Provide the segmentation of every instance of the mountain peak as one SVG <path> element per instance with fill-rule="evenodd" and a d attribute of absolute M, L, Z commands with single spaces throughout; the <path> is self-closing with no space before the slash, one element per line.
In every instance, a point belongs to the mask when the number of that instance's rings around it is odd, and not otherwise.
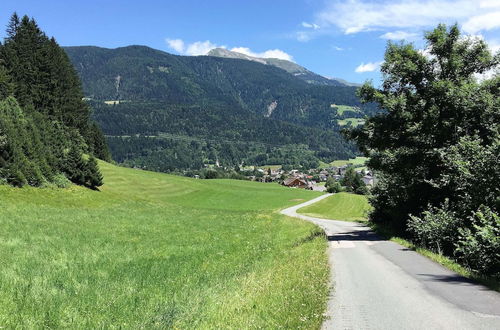
<path fill-rule="evenodd" d="M 214 48 L 207 53 L 207 56 L 238 59 L 252 61 L 267 65 L 275 66 L 305 81 L 310 84 L 319 85 L 342 86 L 350 85 L 348 82 L 327 78 L 310 71 L 303 67 L 293 62 L 276 58 L 264 58 L 256 57 L 222 48 Z"/>
<path fill-rule="evenodd" d="M 266 60 L 266 59 L 251 56 L 241 53 L 233 51 L 223 48 L 214 48 L 208 52 L 207 56 L 221 57 L 228 58 L 232 58 L 248 60 L 258 62 L 262 64 L 268 64 Z"/>

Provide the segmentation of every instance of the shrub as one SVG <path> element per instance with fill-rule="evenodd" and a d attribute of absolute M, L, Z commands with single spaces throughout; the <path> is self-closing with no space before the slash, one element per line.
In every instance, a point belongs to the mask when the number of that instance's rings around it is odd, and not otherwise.
<path fill-rule="evenodd" d="M 469 218 L 473 226 L 458 229 L 459 235 L 456 251 L 457 256 L 471 269 L 479 273 L 484 274 L 492 275 L 500 278 L 500 216 L 486 206 L 482 206 Z"/>
<path fill-rule="evenodd" d="M 342 191 L 343 190 L 342 187 L 339 182 L 335 181 L 333 183 L 328 185 L 328 181 L 327 184 L 326 186 L 328 194 L 329 193 L 337 193 Z"/>
<path fill-rule="evenodd" d="M 414 240 L 417 244 L 436 252 L 440 254 L 446 253 L 449 254 L 453 253 L 454 247 L 453 242 L 456 241 L 457 231 L 456 229 L 459 222 L 454 212 L 450 210 L 448 199 L 440 207 L 429 207 L 429 209 L 423 212 L 421 217 L 410 215 L 410 218 L 408 222 L 408 231 L 413 234 Z"/>

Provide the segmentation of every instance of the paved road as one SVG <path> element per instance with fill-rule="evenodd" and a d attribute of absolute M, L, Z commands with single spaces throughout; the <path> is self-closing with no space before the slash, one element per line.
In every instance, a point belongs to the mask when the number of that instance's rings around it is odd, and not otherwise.
<path fill-rule="evenodd" d="M 367 227 L 357 223 L 321 219 L 297 214 L 296 210 L 304 206 L 312 204 L 332 194 L 325 194 L 315 199 L 281 211 L 285 215 L 296 217 L 313 222 L 323 228 L 328 236 L 329 244 L 328 252 L 331 269 L 331 282 L 333 286 L 329 299 L 327 313 L 329 317 L 322 328 L 329 329 L 500 329 L 500 294 L 470 281 L 413 251 L 393 242 L 380 239 Z"/>

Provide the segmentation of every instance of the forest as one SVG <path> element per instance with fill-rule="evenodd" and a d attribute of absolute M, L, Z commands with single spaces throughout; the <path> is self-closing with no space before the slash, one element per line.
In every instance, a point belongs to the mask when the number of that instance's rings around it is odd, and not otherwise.
<path fill-rule="evenodd" d="M 359 108 L 359 112 L 348 115 L 361 118 L 379 113 L 379 109 L 374 103 L 362 104 L 356 94 L 357 87 L 347 86 L 331 86 L 310 84 L 279 68 L 245 60 L 207 56 L 177 56 L 142 46 L 130 46 L 114 49 L 91 47 L 69 47 L 65 48 L 82 80 L 86 98 L 94 111 L 93 118 L 98 122 L 107 138 L 114 160 L 124 164 L 170 172 L 198 168 L 204 164 L 219 164 L 230 167 L 239 164 L 259 165 L 264 163 L 289 164 L 300 166 L 313 166 L 322 161 L 351 158 L 359 153 L 355 144 L 344 139 L 337 121 L 347 116 L 337 110 L 337 105 L 347 105 Z M 304 153 L 291 152 L 297 144 Z"/>
<path fill-rule="evenodd" d="M 58 45 L 54 38 L 47 37 L 34 20 L 26 16 L 21 18 L 14 12 L 7 26 L 7 36 L 0 46 L 0 181 L 16 186 L 42 186 L 49 185 L 64 186 L 71 182 L 95 189 L 103 183 L 95 157 L 109 160 L 110 156 L 104 137 L 97 124 L 92 120 L 90 107 L 84 102 L 80 81 L 64 50 Z"/>

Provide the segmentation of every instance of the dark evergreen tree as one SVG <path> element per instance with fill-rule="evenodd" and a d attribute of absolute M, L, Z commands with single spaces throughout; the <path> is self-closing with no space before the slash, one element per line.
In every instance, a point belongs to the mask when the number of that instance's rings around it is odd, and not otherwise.
<path fill-rule="evenodd" d="M 89 187 L 94 189 L 102 185 L 103 185 L 103 178 L 99 170 L 96 158 L 92 156 L 88 160 L 86 168 L 86 180 L 85 184 Z"/>
<path fill-rule="evenodd" d="M 84 151 L 101 155 L 108 154 L 103 135 L 95 125 L 90 123 L 90 109 L 84 101 L 79 80 L 65 52 L 53 39 L 49 39 L 40 29 L 34 20 L 24 16 L 21 20 L 15 13 L 11 18 L 7 28 L 7 37 L 0 47 L 0 100 L 6 99 L 0 102 L 0 177 L 14 185 L 21 186 L 25 184 L 39 186 L 52 180 L 57 173 L 64 172 L 74 183 L 95 186 L 101 182 L 97 162 L 93 161 L 85 162 L 82 156 Z"/>

